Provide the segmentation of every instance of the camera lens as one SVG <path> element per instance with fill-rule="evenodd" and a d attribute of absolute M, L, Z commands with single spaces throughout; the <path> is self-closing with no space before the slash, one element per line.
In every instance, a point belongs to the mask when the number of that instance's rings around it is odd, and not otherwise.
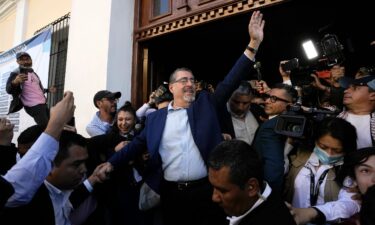
<path fill-rule="evenodd" d="M 302 126 L 299 124 L 291 123 L 286 126 L 286 131 L 297 133 L 301 132 L 302 130 Z"/>

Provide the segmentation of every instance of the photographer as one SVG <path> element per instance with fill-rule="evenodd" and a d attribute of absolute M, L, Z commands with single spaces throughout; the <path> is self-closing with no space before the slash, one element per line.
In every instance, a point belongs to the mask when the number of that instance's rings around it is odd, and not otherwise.
<path fill-rule="evenodd" d="M 10 105 L 8 114 L 17 112 L 24 107 L 25 111 L 34 119 L 36 123 L 42 127 L 46 127 L 49 119 L 49 110 L 47 106 L 46 101 L 45 93 L 55 93 L 57 89 L 53 86 L 47 89 L 44 89 L 38 75 L 34 71 L 32 68 L 32 60 L 30 55 L 26 52 L 19 52 L 16 56 L 19 67 L 11 73 L 7 81 L 6 88 L 7 93 L 12 95 L 13 99 Z"/>
<path fill-rule="evenodd" d="M 331 111 L 342 110 L 343 106 L 342 102 L 344 89 L 339 82 L 345 74 L 345 67 L 341 65 L 337 64 L 333 66 L 328 70 L 306 67 L 308 68 L 299 67 L 297 58 L 290 60 L 285 60 L 280 62 L 279 71 L 283 81 L 283 83 L 295 86 L 301 88 L 300 94 L 300 103 L 307 107 L 325 108 L 331 110 Z"/>
<path fill-rule="evenodd" d="M 333 107 L 333 108 L 343 110 L 343 103 L 342 103 L 345 87 L 342 86 L 342 82 L 345 78 L 344 79 L 345 71 L 345 67 L 341 65 L 334 65 L 329 71 L 329 77 L 322 80 L 327 85 L 322 84 L 321 78 L 319 78 L 319 73 L 311 74 L 314 79 L 312 86 L 321 91 L 323 95 L 319 105 L 324 108 L 328 108 Z"/>

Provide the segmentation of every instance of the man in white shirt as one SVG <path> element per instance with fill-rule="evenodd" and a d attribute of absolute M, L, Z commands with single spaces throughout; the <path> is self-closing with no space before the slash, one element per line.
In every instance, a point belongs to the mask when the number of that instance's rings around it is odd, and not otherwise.
<path fill-rule="evenodd" d="M 144 179 L 150 187 L 160 194 L 163 223 L 167 225 L 191 225 L 226 224 L 225 216 L 221 209 L 211 201 L 212 188 L 207 178 L 207 161 L 209 153 L 214 147 L 222 141 L 222 134 L 216 112 L 224 107 L 231 94 L 239 85 L 241 80 L 246 80 L 249 73 L 253 68 L 256 53 L 263 39 L 263 33 L 264 23 L 263 16 L 259 11 L 255 11 L 252 15 L 248 28 L 250 39 L 249 44 L 223 81 L 218 84 L 214 93 L 209 93 L 203 89 L 196 98 L 195 78 L 191 70 L 184 68 L 178 68 L 171 74 L 169 82 L 169 89 L 173 96 L 173 100 L 168 106 L 149 115 L 144 129 L 134 140 L 112 156 L 101 172 L 107 172 L 134 159 L 135 155 L 147 148 L 150 154 L 149 165 L 153 169 Z"/>
<path fill-rule="evenodd" d="M 87 179 L 85 179 L 87 170 L 85 164 L 88 157 L 88 152 L 86 148 L 86 139 L 82 136 L 76 133 L 69 131 L 63 131 L 60 138 L 59 150 L 53 161 L 53 165 L 52 169 L 33 197 L 29 204 L 22 207 L 5 208 L 1 219 L 7 221 L 11 220 L 14 225 L 19 225 L 27 223 L 33 224 L 56 225 L 64 224 L 65 225 L 76 224 L 70 218 L 71 213 L 76 209 L 89 197 L 94 185 L 99 182 L 103 181 L 101 177 L 96 176 L 96 171 Z M 21 218 L 15 215 L 23 215 Z"/>
<path fill-rule="evenodd" d="M 113 122 L 113 120 L 116 114 L 118 100 L 121 96 L 121 92 L 111 92 L 107 90 L 101 90 L 95 94 L 93 100 L 95 107 L 99 109 L 95 114 L 93 118 L 90 123 L 86 127 L 86 131 L 91 137 L 104 134 L 108 131 Z"/>
<path fill-rule="evenodd" d="M 231 97 L 228 102 L 226 108 L 223 112 L 218 112 L 223 114 L 220 119 L 221 127 L 224 134 L 229 134 L 231 139 L 237 139 L 242 140 L 248 143 L 248 144 L 252 144 L 256 131 L 259 125 L 258 121 L 260 122 L 261 107 L 255 104 L 252 104 L 253 95 L 251 86 L 247 81 L 243 81 L 239 87 L 233 92 Z"/>
<path fill-rule="evenodd" d="M 350 82 L 350 86 L 344 91 L 343 105 L 344 103 L 346 110 L 341 113 L 338 117 L 342 118 L 349 122 L 356 127 L 357 135 L 358 136 L 357 143 L 357 149 L 374 146 L 375 136 L 375 112 L 374 114 L 375 106 L 375 86 L 373 82 L 372 82 L 375 78 L 375 76 L 371 75 L 368 75 L 363 77 L 356 79 Z"/>

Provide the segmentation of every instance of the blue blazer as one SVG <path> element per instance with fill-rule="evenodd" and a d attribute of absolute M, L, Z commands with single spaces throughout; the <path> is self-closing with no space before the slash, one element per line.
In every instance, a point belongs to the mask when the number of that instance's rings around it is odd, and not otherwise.
<path fill-rule="evenodd" d="M 265 122 L 259 127 L 254 139 L 253 144 L 254 147 L 261 157 L 263 162 L 264 174 L 264 179 L 268 182 L 271 187 L 273 191 L 281 193 L 283 187 L 284 169 L 284 151 L 286 136 L 278 134 L 274 131 L 278 117 L 277 116 Z"/>
<path fill-rule="evenodd" d="M 211 94 L 205 91 L 201 91 L 197 99 L 191 104 L 187 110 L 188 118 L 189 123 L 194 140 L 204 161 L 207 162 L 209 154 L 213 148 L 223 140 L 217 114 L 217 110 L 223 108 L 234 90 L 238 87 L 241 81 L 249 78 L 249 74 L 253 71 L 253 62 L 247 58 L 243 53 L 234 66 L 221 83 L 219 83 L 214 94 Z M 147 118 L 144 130 L 130 143 L 121 150 L 112 156 L 109 161 L 115 168 L 121 164 L 134 159 L 137 154 L 144 149 L 148 149 L 150 156 L 150 175 L 145 177 L 145 181 L 158 193 L 160 182 L 163 177 L 161 158 L 159 154 L 159 147 L 165 125 L 168 112 L 166 108 L 158 110 L 150 114 Z"/>

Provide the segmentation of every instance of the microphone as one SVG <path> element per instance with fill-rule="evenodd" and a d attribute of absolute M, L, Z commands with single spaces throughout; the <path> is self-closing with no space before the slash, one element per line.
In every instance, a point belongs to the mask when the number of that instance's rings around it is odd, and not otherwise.
<path fill-rule="evenodd" d="M 254 69 L 256 69 L 257 73 L 257 77 L 258 81 L 262 80 L 262 75 L 260 70 L 261 68 L 261 62 L 257 61 L 259 62 L 255 62 L 254 66 L 253 64 Z"/>

